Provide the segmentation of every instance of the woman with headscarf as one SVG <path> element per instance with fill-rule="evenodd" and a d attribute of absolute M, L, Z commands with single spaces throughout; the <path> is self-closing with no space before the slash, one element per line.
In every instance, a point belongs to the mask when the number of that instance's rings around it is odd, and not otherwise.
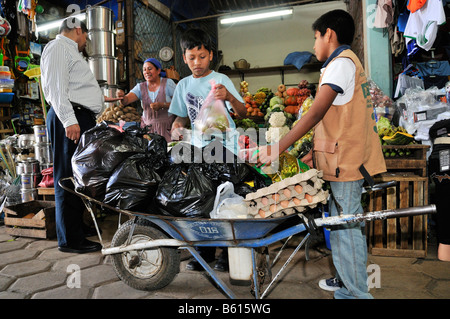
<path fill-rule="evenodd" d="M 171 142 L 170 130 L 175 116 L 167 112 L 168 111 L 176 85 L 174 81 L 165 77 L 166 75 L 162 69 L 161 64 L 157 59 L 150 58 L 144 61 L 143 68 L 143 74 L 146 81 L 138 84 L 126 95 L 123 90 L 118 90 L 117 97 L 123 97 L 123 100 L 120 101 L 122 106 L 141 100 L 142 107 L 143 111 L 141 119 L 141 127 L 149 126 L 150 132 L 158 134 L 166 138 L 167 142 Z"/>

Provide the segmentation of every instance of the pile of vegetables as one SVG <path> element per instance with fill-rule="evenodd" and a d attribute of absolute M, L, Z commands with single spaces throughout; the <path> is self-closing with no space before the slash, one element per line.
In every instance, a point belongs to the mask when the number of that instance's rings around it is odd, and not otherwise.
<path fill-rule="evenodd" d="M 298 114 L 300 108 L 305 100 L 311 95 L 311 91 L 307 88 L 308 84 L 307 80 L 303 80 L 298 84 L 298 88 L 290 88 L 286 90 L 286 96 L 284 102 L 286 106 L 285 112 L 293 114 Z"/>
<path fill-rule="evenodd" d="M 141 117 L 138 113 L 134 107 L 130 106 L 122 107 L 113 104 L 108 107 L 105 110 L 97 119 L 98 124 L 103 121 L 109 121 L 117 123 L 121 120 L 128 122 L 140 122 Z"/>
<path fill-rule="evenodd" d="M 293 147 L 289 151 L 290 154 L 298 158 L 301 158 L 308 154 L 312 147 L 313 131 L 314 130 L 310 130 L 310 131 L 294 143 Z M 313 102 L 313 98 L 312 97 L 308 97 L 303 103 L 301 109 L 302 113 L 298 116 L 299 118 L 308 112 Z M 293 124 L 292 127 L 294 127 L 298 121 L 297 119 Z"/>
<path fill-rule="evenodd" d="M 384 145 L 399 146 L 397 147 L 384 147 L 383 152 L 385 157 L 402 157 L 411 155 L 411 151 L 406 148 L 403 148 L 400 146 L 405 145 L 416 144 L 415 140 L 413 136 L 407 133 L 406 129 L 400 126 L 396 127 L 391 124 L 390 120 L 385 117 L 379 116 L 377 124 L 377 129 L 381 144 Z"/>
<path fill-rule="evenodd" d="M 259 128 L 257 124 L 251 119 L 247 118 L 243 118 L 245 119 L 234 119 L 234 120 L 236 127 L 243 128 L 241 129 L 246 130 L 250 128 L 255 128 L 253 129 L 258 130 Z"/>
<path fill-rule="evenodd" d="M 290 131 L 290 127 L 287 125 L 287 119 L 284 114 L 284 112 L 275 112 L 270 114 L 268 131 L 266 131 L 266 135 L 265 135 L 267 143 L 276 143 Z"/>

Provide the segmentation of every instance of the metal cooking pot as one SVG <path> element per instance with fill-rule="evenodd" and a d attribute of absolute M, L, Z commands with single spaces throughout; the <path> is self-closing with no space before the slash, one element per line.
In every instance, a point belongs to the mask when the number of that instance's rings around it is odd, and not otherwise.
<path fill-rule="evenodd" d="M 53 163 L 40 163 L 40 167 L 41 171 L 42 171 L 51 167 L 53 167 Z"/>
<path fill-rule="evenodd" d="M 19 161 L 16 166 L 16 171 L 18 175 L 27 174 L 39 174 L 40 172 L 40 168 L 39 161 L 35 159 L 30 159 L 30 158 L 23 161 Z"/>
<path fill-rule="evenodd" d="M 36 200 L 38 199 L 38 192 L 36 188 L 31 188 L 33 189 L 21 189 L 21 196 L 22 202 L 26 202 Z"/>
<path fill-rule="evenodd" d="M 99 29 L 108 31 L 112 31 L 114 23 L 113 18 L 113 11 L 107 7 L 99 6 L 87 6 L 86 15 L 86 24 L 88 29 Z"/>
<path fill-rule="evenodd" d="M 38 163 L 52 163 L 53 161 L 53 156 L 50 143 L 38 143 L 34 145 L 35 154 L 36 160 L 37 158 Z"/>
<path fill-rule="evenodd" d="M 117 58 L 109 56 L 94 56 L 89 58 L 89 64 L 90 68 L 94 75 L 97 80 L 105 80 L 108 85 L 117 85 L 118 77 L 118 62 Z"/>
<path fill-rule="evenodd" d="M 36 125 L 34 126 L 33 127 L 34 133 L 34 137 L 35 143 L 47 143 L 48 141 L 47 134 L 46 125 Z"/>
<path fill-rule="evenodd" d="M 115 56 L 116 54 L 115 40 L 115 36 L 113 32 L 99 29 L 93 29 L 88 32 L 89 41 L 87 42 L 87 46 L 86 50 L 90 56 L 104 55 L 107 56 Z"/>
<path fill-rule="evenodd" d="M 42 176 L 41 174 L 22 174 L 21 177 L 21 189 L 23 190 L 28 189 L 32 189 L 37 187 L 41 180 Z"/>
<path fill-rule="evenodd" d="M 21 148 L 32 148 L 35 142 L 34 134 L 20 134 L 18 138 L 18 146 Z"/>
<path fill-rule="evenodd" d="M 102 88 L 103 94 L 103 95 L 107 97 L 114 98 L 116 97 L 116 93 L 118 89 L 119 88 L 115 85 L 100 85 L 101 90 Z"/>

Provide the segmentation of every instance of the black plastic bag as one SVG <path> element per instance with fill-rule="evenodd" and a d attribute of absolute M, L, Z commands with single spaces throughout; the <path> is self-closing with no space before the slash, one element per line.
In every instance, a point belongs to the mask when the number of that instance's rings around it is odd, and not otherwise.
<path fill-rule="evenodd" d="M 161 177 L 156 172 L 153 158 L 148 154 L 138 154 L 130 157 L 123 161 L 115 170 L 109 179 L 106 188 L 106 194 L 103 202 L 109 205 L 122 209 L 141 212 L 152 212 L 152 205 Z"/>
<path fill-rule="evenodd" d="M 144 153 L 148 145 L 148 140 L 135 132 L 126 130 L 121 132 L 112 126 L 111 123 L 101 122 L 94 127 L 83 134 L 72 158 L 72 166 L 76 190 L 86 195 L 98 200 L 103 200 L 105 193 L 108 180 L 115 168 L 127 158 L 138 153 Z"/>
<path fill-rule="evenodd" d="M 166 139 L 162 136 L 154 133 L 148 133 L 143 136 L 149 139 L 148 144 L 146 149 L 146 153 L 149 158 L 151 158 L 153 169 L 161 174 L 165 171 L 170 164 L 170 160 L 169 155 L 167 151 L 167 143 Z"/>
<path fill-rule="evenodd" d="M 207 160 L 211 163 L 203 163 L 202 168 L 206 176 L 215 182 L 217 186 L 227 181 L 233 183 L 235 188 L 235 193 L 241 196 L 245 197 L 245 195 L 258 189 L 268 186 L 264 177 L 252 167 L 243 161 L 235 154 L 229 150 L 219 141 L 213 141 L 211 144 L 203 149 L 203 153 L 206 158 L 216 158 L 216 161 Z M 221 158 L 216 156 L 215 151 L 223 152 Z"/>
<path fill-rule="evenodd" d="M 158 188 L 155 200 L 158 208 L 163 214 L 178 217 L 203 218 L 210 218 L 209 214 L 213 209 L 216 192 L 216 186 L 208 177 L 204 175 L 199 165 L 191 164 L 178 164 L 171 167 L 163 176 Z"/>

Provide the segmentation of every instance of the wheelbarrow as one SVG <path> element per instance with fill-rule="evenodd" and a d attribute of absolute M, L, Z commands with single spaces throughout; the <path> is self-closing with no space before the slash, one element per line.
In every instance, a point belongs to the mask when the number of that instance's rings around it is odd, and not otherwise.
<path fill-rule="evenodd" d="M 74 178 L 66 178 L 59 181 L 59 185 L 65 190 L 81 197 L 93 220 L 102 246 L 102 255 L 111 255 L 114 269 L 119 278 L 132 288 L 149 291 L 160 289 L 170 284 L 180 270 L 180 255 L 177 249 L 185 249 L 189 251 L 226 295 L 233 300 L 237 297 L 194 248 L 199 247 L 243 247 L 251 249 L 252 265 L 252 292 L 257 300 L 265 297 L 274 283 L 299 250 L 320 227 L 340 225 L 359 222 L 434 213 L 436 209 L 435 205 L 378 211 L 354 215 L 344 215 L 336 217 L 321 217 L 315 218 L 313 213 L 303 212 L 276 218 L 254 219 L 216 219 L 175 217 L 128 211 L 110 206 L 74 190 Z M 260 288 L 265 271 L 261 267 L 261 254 L 269 245 L 302 233 L 306 234 L 262 293 Z M 109 247 L 105 247 L 93 211 L 93 203 L 133 218 L 120 225 L 114 236 Z M 69 180 L 73 182 L 71 186 L 66 185 Z M 373 189 L 384 188 L 377 185 Z M 272 263 L 279 257 L 281 250 Z M 390 182 L 384 186 L 394 185 Z"/>

